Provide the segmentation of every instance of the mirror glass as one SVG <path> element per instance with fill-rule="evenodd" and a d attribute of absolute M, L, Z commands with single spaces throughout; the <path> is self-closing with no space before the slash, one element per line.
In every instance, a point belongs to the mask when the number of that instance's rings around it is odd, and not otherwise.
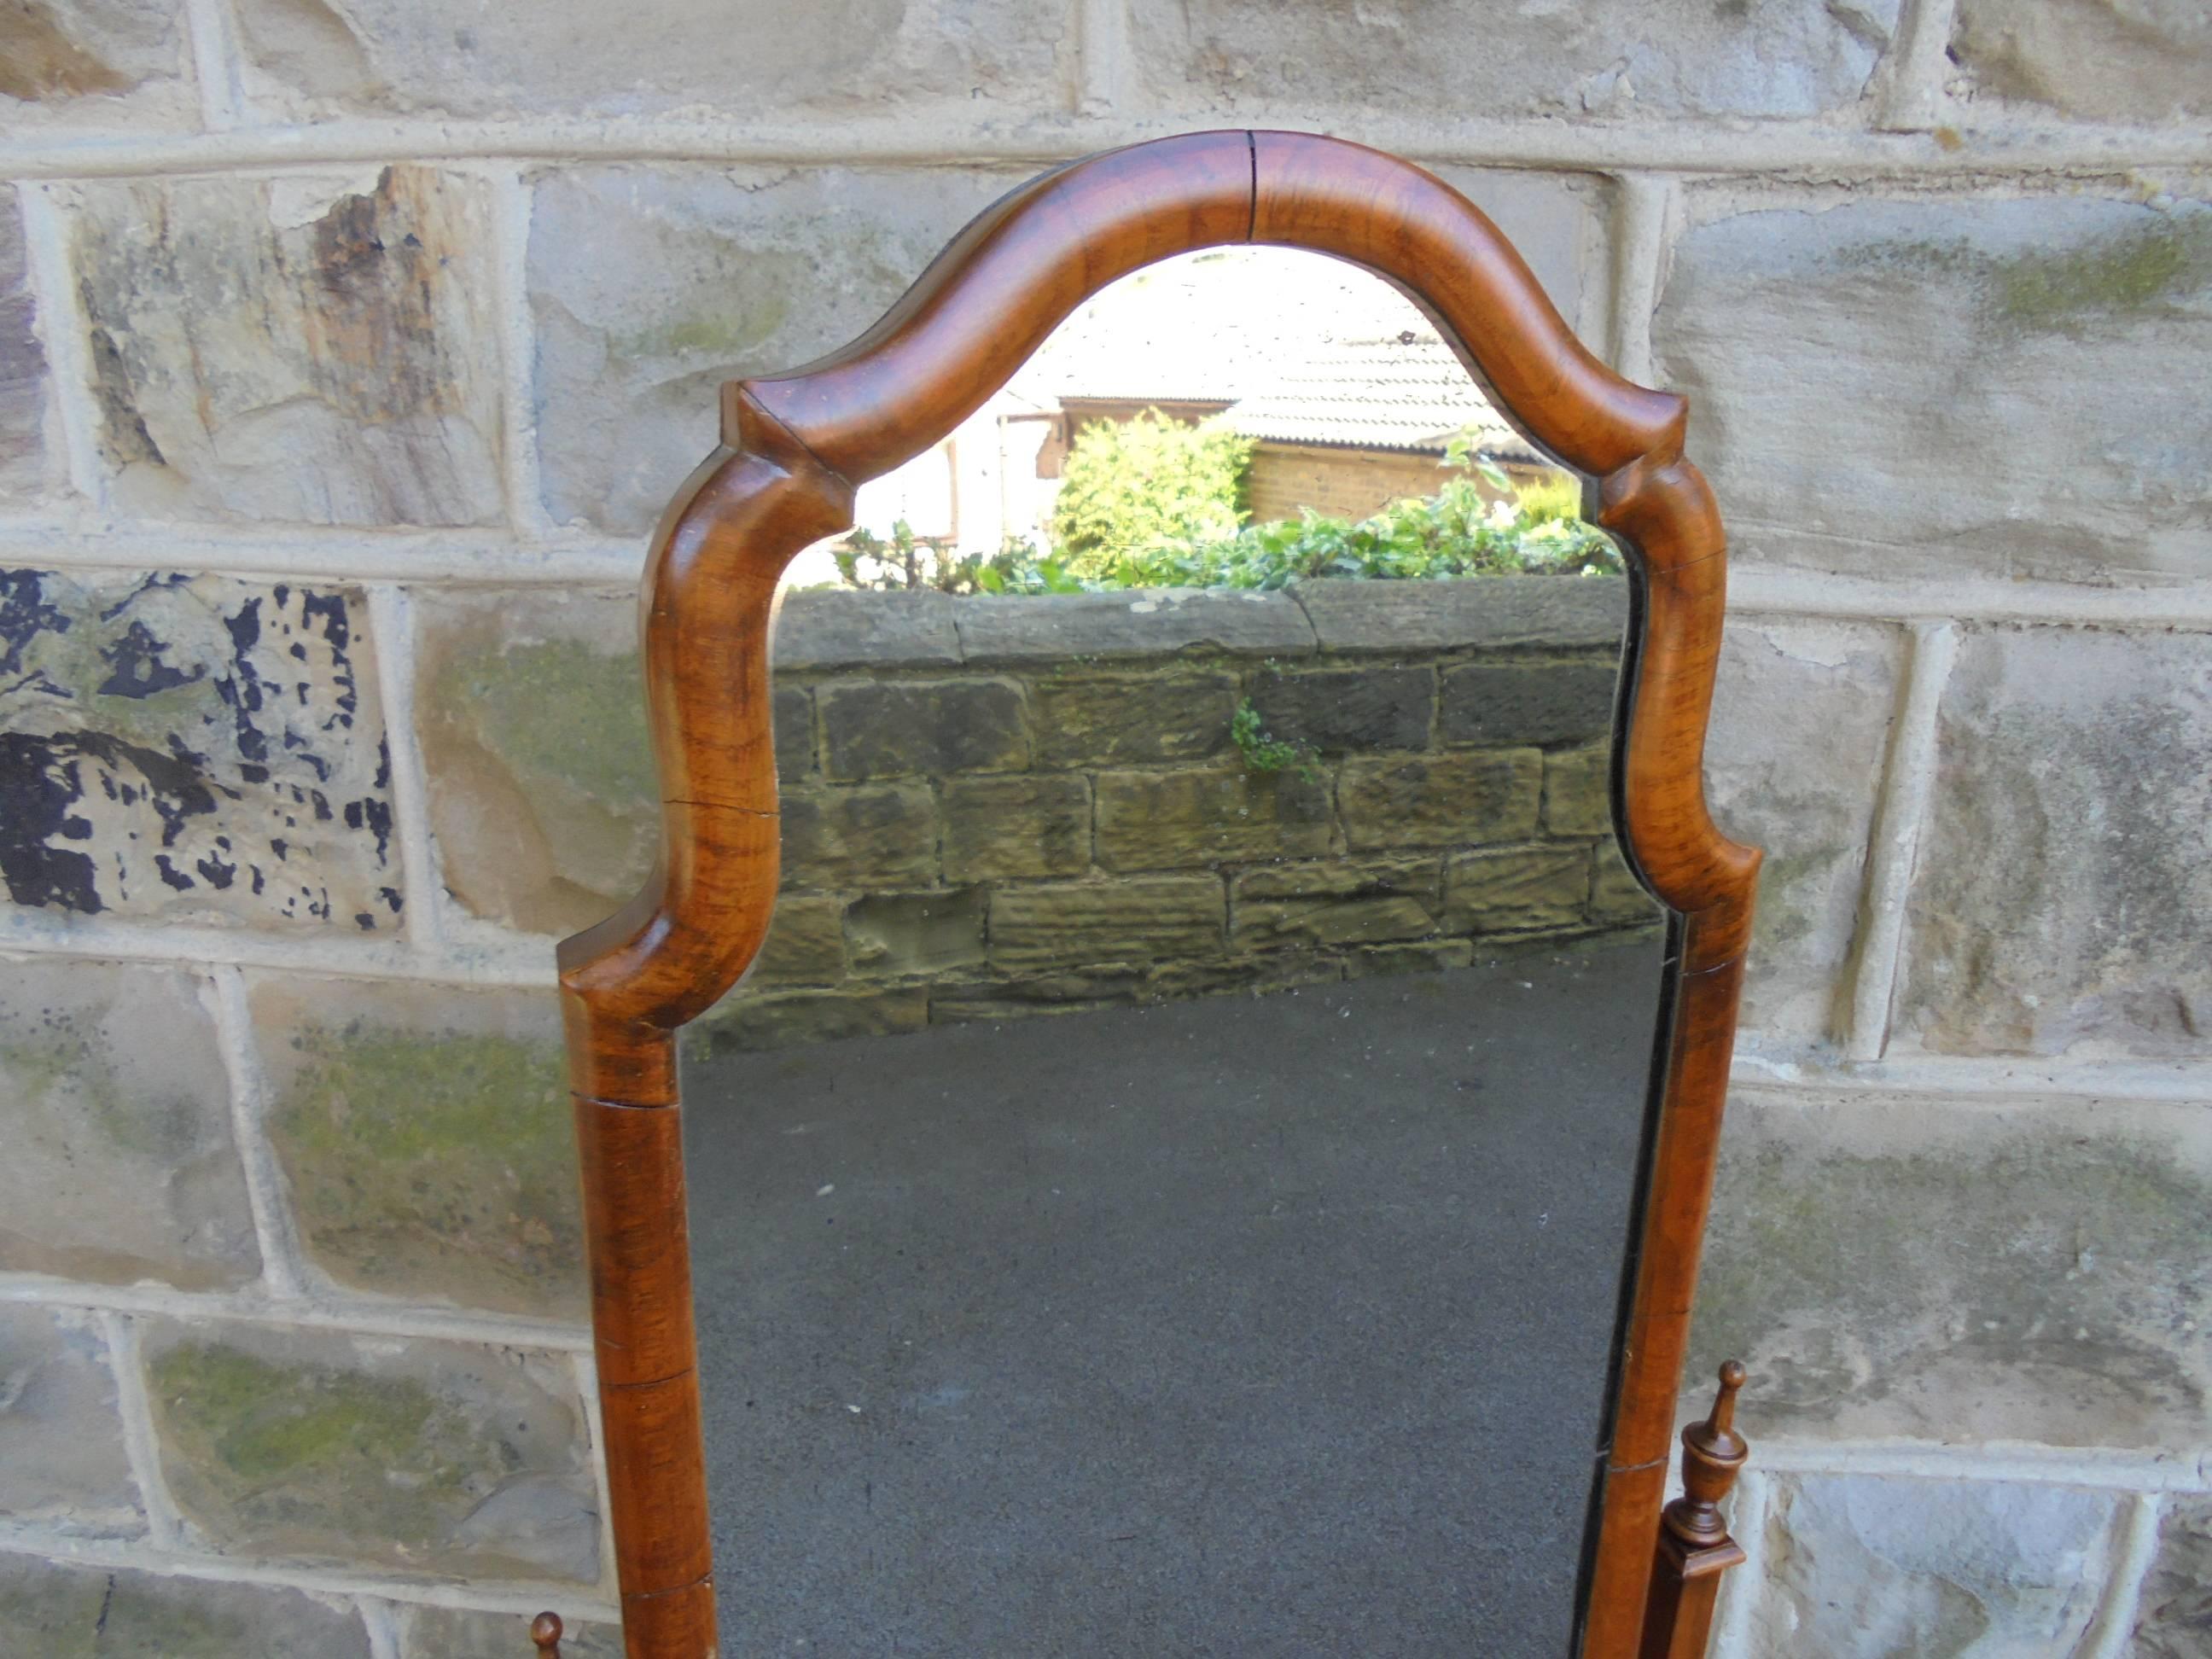
<path fill-rule="evenodd" d="M 1420 313 L 1378 278 L 1316 255 L 1240 248 L 1165 262 L 1103 291 L 947 441 L 862 492 L 856 532 L 797 561 L 776 623 L 775 734 L 784 796 L 783 888 L 770 940 L 744 984 L 687 1035 L 684 1092 L 696 1292 L 724 1644 L 743 1654 L 1570 1654 L 1601 1461 L 1668 946 L 1664 917 L 1617 854 L 1608 775 L 1630 588 L 1615 545 L 1582 520 L 1583 486 L 1507 425 Z"/>

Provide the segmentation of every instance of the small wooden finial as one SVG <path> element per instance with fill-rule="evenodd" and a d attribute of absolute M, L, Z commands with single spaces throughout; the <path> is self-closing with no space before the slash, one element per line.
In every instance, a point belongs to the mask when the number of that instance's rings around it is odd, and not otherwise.
<path fill-rule="evenodd" d="M 556 1613 L 548 1610 L 537 1615 L 531 1626 L 531 1635 L 534 1644 L 545 1659 L 559 1659 L 559 1645 L 564 1632 L 563 1622 Z"/>
<path fill-rule="evenodd" d="M 1684 1496 L 1667 1509 L 1666 1525 L 1692 1547 L 1717 1544 L 1727 1538 L 1727 1530 L 1718 1506 L 1728 1496 L 1747 1455 L 1747 1444 L 1733 1427 L 1736 1398 L 1748 1375 L 1742 1363 L 1730 1359 L 1719 1370 L 1719 1390 L 1707 1419 L 1686 1428 L 1682 1432 Z"/>

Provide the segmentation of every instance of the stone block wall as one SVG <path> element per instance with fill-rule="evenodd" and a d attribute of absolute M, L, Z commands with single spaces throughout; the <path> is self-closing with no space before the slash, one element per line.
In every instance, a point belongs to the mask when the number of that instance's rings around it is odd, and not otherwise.
<path fill-rule="evenodd" d="M 969 215 L 1038 167 L 1127 139 L 1210 124 L 1326 129 L 1421 160 L 1490 210 L 1590 345 L 1632 376 L 1679 387 L 1733 532 L 1732 622 L 1708 767 L 1722 822 L 1771 851 L 1701 1313 L 1700 1364 L 1742 1352 L 1758 1456 L 1736 1511 L 1753 1564 L 1729 1587 L 1719 1651 L 2177 1656 L 2206 1646 L 2212 1120 L 2206 781 L 2212 774 L 2212 35 L 2191 6 L 1930 0 L 1520 9 L 1285 0 L 836 1 L 799 25 L 772 5 L 436 9 L 420 1 L 100 0 L 0 15 L 0 1625 L 52 1650 L 161 1628 L 229 1650 L 413 1656 L 511 1653 L 536 1606 L 610 1616 L 549 941 L 634 880 L 647 854 L 627 609 L 650 519 L 713 438 L 715 382 L 802 361 L 863 328 Z M 1277 625 L 1199 603 L 1145 617 L 1150 639 L 1195 655 L 1157 671 L 1158 717 L 1099 727 L 1036 666 L 1066 623 L 1015 604 L 807 645 L 792 615 L 779 719 L 805 869 L 756 994 L 823 994 L 916 961 L 1000 993 L 1065 969 L 1065 938 L 1128 939 L 1129 917 L 1024 918 L 1025 895 L 1130 890 L 1164 945 L 1233 950 L 1306 911 L 1410 920 L 1401 895 L 1271 889 L 1204 839 L 1206 780 L 1245 788 L 1180 698 L 1283 700 L 1341 675 L 1308 716 L 1404 719 L 1404 675 L 1433 677 L 1427 766 L 1511 802 L 1563 748 L 1453 723 L 1447 684 L 1539 635 L 1473 637 L 1425 591 L 1357 599 L 1315 587 Z M 1358 860 L 1397 862 L 1419 791 L 1336 759 L 1331 813 L 1284 824 Z M 1222 854 L 1153 868 L 1103 806 L 1107 778 Z M 883 734 L 953 709 L 926 787 Z M 887 829 L 921 790 L 945 828 L 928 861 Z M 1132 617 L 1085 620 L 1107 657 L 1136 639 Z"/>

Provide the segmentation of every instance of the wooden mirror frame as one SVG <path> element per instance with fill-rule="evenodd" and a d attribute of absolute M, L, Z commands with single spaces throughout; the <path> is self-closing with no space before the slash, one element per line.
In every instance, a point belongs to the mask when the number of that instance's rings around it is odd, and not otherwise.
<path fill-rule="evenodd" d="M 1595 481 L 1598 520 L 1625 544 L 1633 592 L 1613 780 L 1615 829 L 1630 865 L 1672 914 L 1652 1128 L 1609 1409 L 1613 1433 L 1585 1580 L 1583 1659 L 1701 1651 L 1705 1617 L 1678 1618 L 1685 1595 L 1711 1610 L 1711 1573 L 1737 1558 L 1709 1503 L 1661 1509 L 1760 855 L 1717 832 L 1703 795 L 1702 758 L 1725 604 L 1723 536 L 1709 486 L 1682 453 L 1686 401 L 1622 380 L 1583 349 L 1491 220 L 1439 179 L 1396 157 L 1315 134 L 1228 130 L 1161 139 L 1073 161 L 1015 189 L 969 223 L 879 323 L 844 349 L 793 373 L 724 386 L 721 443 L 684 483 L 653 535 L 642 599 L 643 653 L 662 801 L 662 852 L 641 893 L 612 917 L 561 944 L 559 962 L 585 1204 L 597 1368 L 626 1645 L 630 1659 L 709 1659 L 717 1650 L 680 1127 L 676 1032 L 732 988 L 763 941 L 777 896 L 780 831 L 770 719 L 770 638 L 778 575 L 800 549 L 851 526 L 854 488 L 928 448 L 975 410 L 1079 304 L 1113 281 L 1160 258 L 1229 243 L 1270 243 L 1339 257 L 1390 281 L 1423 309 L 1502 410 L 1542 448 Z M 1717 1407 L 1715 1469 L 1741 1454 Z"/>

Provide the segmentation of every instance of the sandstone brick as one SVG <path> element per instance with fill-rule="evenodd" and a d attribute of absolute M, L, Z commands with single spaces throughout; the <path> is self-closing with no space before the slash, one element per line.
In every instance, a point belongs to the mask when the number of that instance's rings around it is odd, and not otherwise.
<path fill-rule="evenodd" d="M 1035 680 L 1031 695 L 1036 712 L 1036 764 L 1050 767 L 1117 766 L 1208 758 L 1226 749 L 1237 702 L 1236 681 L 1229 674 L 1097 677 L 1054 672 Z"/>
<path fill-rule="evenodd" d="M 1225 896 L 1221 880 L 1207 875 L 1134 877 L 1102 884 L 1063 884 L 997 890 L 991 897 L 988 958 L 994 969 L 1017 973 L 1066 964 L 1117 962 L 1133 963 L 1215 956 L 1221 950 L 1225 921 Z"/>
<path fill-rule="evenodd" d="M 25 507 L 48 488 L 52 473 L 44 433 L 48 415 L 47 371 L 43 349 L 36 331 L 36 307 L 28 287 L 27 267 L 15 190 L 0 185 L 0 504 Z"/>
<path fill-rule="evenodd" d="M 2212 637 L 2040 629 L 1979 634 L 1963 643 L 1939 719 L 1936 793 L 1909 903 L 1906 969 L 1898 1005 L 1899 1030 L 1930 1050 L 1964 1054 L 2051 1053 L 2092 1043 L 2136 1054 L 2206 1054 L 2212 1025 L 2212 957 L 2206 953 L 2202 919 L 2212 911 Z"/>
<path fill-rule="evenodd" d="M 1065 663 L 1152 657 L 1182 652 L 1298 657 L 1314 649 L 1314 631 L 1299 604 L 1284 592 L 1162 589 L 1047 596 L 981 597 L 960 602 L 954 612 L 964 656 L 974 664 Z"/>
<path fill-rule="evenodd" d="M 313 1656 L 315 1659 L 371 1659 L 374 1650 L 358 1611 L 289 1589 L 167 1576 L 142 1571 L 73 1565 L 25 1555 L 0 1556 L 0 1625 L 10 1639 L 9 1651 L 31 1659 L 108 1659 L 108 1656 Z"/>
<path fill-rule="evenodd" d="M 783 878 L 787 886 L 871 888 L 926 884 L 935 878 L 939 831 L 935 802 L 927 787 L 916 783 L 890 783 L 791 790 L 781 800 Z"/>
<path fill-rule="evenodd" d="M 1278 740 L 1306 745 L 1324 753 L 1426 748 L 1436 699 L 1436 679 L 1430 668 L 1417 667 L 1264 672 L 1254 681 L 1252 701 L 1270 734 Z"/>
<path fill-rule="evenodd" d="M 1750 1620 L 1751 1651 L 1819 1653 L 1837 1659 L 1878 1659 L 1903 1653 L 2069 1653 L 2080 1651 L 2113 1560 L 2116 1498 L 2108 1492 L 1990 1480 L 1936 1480 L 1844 1475 L 1804 1475 L 1775 1480 L 1764 1539 L 1754 1547 L 1765 1572 Z"/>
<path fill-rule="evenodd" d="M 1439 860 L 1330 860 L 1264 866 L 1237 874 L 1231 881 L 1231 942 L 1241 950 L 1296 945 L 1325 948 L 1348 944 L 1421 938 L 1438 930 Z"/>
<path fill-rule="evenodd" d="M 1624 636 L 1628 612 L 1627 584 L 1620 579 L 1522 575 L 1434 581 L 1321 580 L 1300 584 L 1296 592 L 1323 650 L 1349 653 L 1398 653 L 1423 650 L 1618 647 Z"/>
<path fill-rule="evenodd" d="M 626 535 L 649 531 L 672 493 L 717 441 L 716 386 L 726 378 L 785 370 L 848 341 L 874 321 L 962 224 L 1016 179 L 969 169 L 872 172 L 810 167 L 778 173 L 623 166 L 556 170 L 536 176 L 526 281 L 538 335 L 535 368 L 545 506 L 554 519 Z M 768 35 L 805 36 L 812 53 L 821 30 L 766 30 Z M 727 33 L 752 51 L 763 31 Z M 803 611 L 795 595 L 783 629 Z"/>
<path fill-rule="evenodd" d="M 1541 817 L 1545 830 L 1554 836 L 1599 836 L 1613 829 L 1610 773 L 1611 752 L 1609 745 L 1557 751 L 1544 757 Z"/>
<path fill-rule="evenodd" d="M 1570 926 L 1583 921 L 1590 894 L 1591 856 L 1586 847 L 1534 846 L 1482 850 L 1453 856 L 1444 866 L 1442 912 L 1444 929 L 1455 933 L 1501 932 L 1528 928 Z"/>
<path fill-rule="evenodd" d="M 362 635 L 358 592 L 202 576 L 79 579 L 17 570 L 0 577 L 0 656 L 9 677 L 0 696 L 0 786 L 8 792 L 0 829 L 0 872 L 15 903 L 164 921 L 387 931 L 397 927 L 402 892 L 374 659 Z"/>
<path fill-rule="evenodd" d="M 928 992 L 924 987 L 857 987 L 831 990 L 799 990 L 756 994 L 745 985 L 687 1030 L 686 1038 L 694 1053 L 777 1048 L 810 1043 L 891 1035 L 919 1030 L 928 1019 Z"/>
<path fill-rule="evenodd" d="M 763 983 L 832 982 L 843 977 L 846 966 L 844 919 L 846 900 L 835 895 L 787 894 L 779 896 L 767 937 L 746 978 L 749 988 Z"/>
<path fill-rule="evenodd" d="M 1447 670 L 1443 676 L 1439 734 L 1443 742 L 1492 747 L 1604 741 L 1611 732 L 1619 666 L 1611 661 L 1509 662 L 1466 665 Z"/>
<path fill-rule="evenodd" d="M 33 0 L 0 12 L 0 123 L 18 131 L 46 126 L 198 128 L 200 118 L 184 9 L 169 0 L 75 0 L 66 5 Z"/>
<path fill-rule="evenodd" d="M 2212 1370 L 2202 1331 L 2212 1313 L 2212 1278 L 2204 1268 L 2202 1218 L 2212 1200 L 2212 1128 L 2197 1106 L 2065 1102 L 1962 1105 L 1925 1097 L 1747 1094 L 1729 1105 L 1687 1376 L 1708 1379 L 1723 1357 L 1741 1357 L 1762 1382 L 1741 1408 L 1751 1435 L 2148 1448 L 2193 1443 Z"/>
<path fill-rule="evenodd" d="M 574 1135 L 556 1000 L 538 991 L 468 990 L 426 984 L 270 981 L 254 987 L 251 1005 L 270 1083 L 269 1134 L 283 1169 L 303 1242 L 313 1263 L 337 1282 L 356 1290 L 550 1317 L 580 1317 L 585 1304 Z"/>
<path fill-rule="evenodd" d="M 2136 1625 L 2126 1653 L 2130 1659 L 2192 1659 L 2203 1652 L 2207 1633 L 2212 1632 L 2212 1499 L 2200 1495 L 2170 1498 L 2160 1516 L 2156 1552 L 2142 1586 Z"/>
<path fill-rule="evenodd" d="M 955 778 L 947 781 L 943 796 L 945 826 L 942 853 L 945 878 L 957 882 L 1080 874 L 1091 866 L 1091 807 L 1090 780 L 1079 775 L 1018 775 Z"/>
<path fill-rule="evenodd" d="M 775 685 L 772 692 L 772 719 L 776 772 L 781 784 L 799 781 L 815 769 L 813 694 L 805 686 Z"/>
<path fill-rule="evenodd" d="M 102 412 L 100 449 L 118 506 L 161 518 L 278 520 L 343 525 L 469 526 L 501 519 L 497 336 L 487 294 L 492 242 L 486 198 L 477 184 L 432 169 L 404 164 L 356 175 L 286 175 L 276 181 L 234 176 L 87 184 L 75 222 L 73 255 L 91 330 L 92 390 Z"/>
<path fill-rule="evenodd" d="M 399 1659 L 516 1659 L 533 1653 L 528 1634 L 531 1615 L 516 1613 L 501 1614 L 442 1607 L 416 1607 L 402 1612 Z M 622 1636 L 617 1626 L 581 1621 L 563 1613 L 564 1632 L 561 1644 L 562 1659 L 623 1659 Z"/>
<path fill-rule="evenodd" d="M 1681 239 L 1652 329 L 1657 380 L 1687 394 L 1698 412 L 1698 450 L 1728 514 L 1737 555 L 1875 577 L 1963 572 L 2099 582 L 2212 575 L 2212 544 L 2199 483 L 2212 463 L 2212 210 L 2193 201 L 2159 206 L 2069 196 L 2021 200 L 1860 201 L 1820 211 L 1775 209 L 1698 224 Z"/>
<path fill-rule="evenodd" d="M 1535 749 L 1496 751 L 1459 751 L 1405 757 L 1356 757 L 1345 762 L 1337 792 L 1347 842 L 1354 850 L 1528 839 L 1536 829 L 1544 758 Z"/>
<path fill-rule="evenodd" d="M 980 963 L 983 958 L 987 890 L 980 885 L 954 890 L 867 895 L 849 903 L 844 913 L 845 942 L 855 971 L 882 975 L 935 975 Z"/>
<path fill-rule="evenodd" d="M 1177 108 L 1199 104 L 1226 112 L 1322 103 L 1332 108 L 1402 105 L 1486 115 L 1622 118 L 1637 115 L 1806 118 L 1856 104 L 1897 24 L 1893 0 L 1841 12 L 1807 3 L 1725 11 L 1671 3 L 1660 11 L 1617 0 L 1568 9 L 1486 14 L 1480 52 L 1441 50 L 1467 20 L 1443 0 L 1404 0 L 1382 10 L 1345 9 L 1310 0 L 1285 7 L 1249 0 L 1194 0 L 1186 6 L 1143 6 L 1135 15 L 1133 49 L 1138 70 L 1154 97 Z"/>
<path fill-rule="evenodd" d="M 106 1340 L 93 1315 L 31 1305 L 0 1306 L 0 1514 L 13 1522 L 49 1524 L 80 1534 L 135 1535 L 145 1529 L 138 1495 L 127 1466 Z"/>
<path fill-rule="evenodd" d="M 831 778 L 847 780 L 917 774 L 935 777 L 962 770 L 1019 770 L 1029 763 L 1029 742 L 1020 687 L 1004 679 L 892 681 L 872 679 L 825 684 L 818 693 L 825 770 Z"/>
<path fill-rule="evenodd" d="M 963 659 L 953 618 L 955 600 L 933 590 L 882 592 L 827 589 L 789 591 L 778 609 L 772 640 L 774 661 L 779 672 L 955 665 Z"/>
<path fill-rule="evenodd" d="M 420 1340 L 403 1346 L 384 1339 L 277 1328 L 150 1322 L 145 1333 L 146 1370 L 164 1477 L 188 1523 L 216 1549 L 270 1557 L 301 1557 L 448 1576 L 598 1583 L 599 1527 L 583 1409 L 566 1358 Z"/>
<path fill-rule="evenodd" d="M 1259 774 L 1240 768 L 1190 771 L 1115 771 L 1098 773 L 1096 781 L 1097 857 L 1103 866 L 1115 871 L 1180 868 L 1218 863 L 1316 855 L 1329 851 L 1333 837 L 1327 781 L 1293 770 Z"/>
<path fill-rule="evenodd" d="M 1371 947 L 1352 952 L 1345 961 L 1346 976 L 1352 979 L 1438 972 L 1467 968 L 1473 963 L 1474 947 L 1471 941 L 1462 939 L 1429 941 Z"/>
<path fill-rule="evenodd" d="M 229 1084 L 210 1015 L 193 977 L 179 970 L 48 959 L 10 964 L 0 1018 L 0 1269 L 118 1284 L 153 1279 L 193 1290 L 233 1289 L 253 1281 L 261 1267 L 240 1157 L 233 1139 Z"/>
<path fill-rule="evenodd" d="M 2130 3 L 2126 0 L 2061 0 L 2057 3 L 2026 7 L 2002 0 L 1960 0 L 1954 16 L 1949 53 L 1977 100 L 1985 98 L 2047 106 L 2070 115 L 2131 125 L 2212 115 L 2212 16 L 2187 0 Z"/>
<path fill-rule="evenodd" d="M 1594 854 L 1589 918 L 1598 923 L 1656 922 L 1663 919 L 1663 908 L 1644 887 L 1622 857 L 1617 842 L 1609 837 L 1598 843 Z"/>

